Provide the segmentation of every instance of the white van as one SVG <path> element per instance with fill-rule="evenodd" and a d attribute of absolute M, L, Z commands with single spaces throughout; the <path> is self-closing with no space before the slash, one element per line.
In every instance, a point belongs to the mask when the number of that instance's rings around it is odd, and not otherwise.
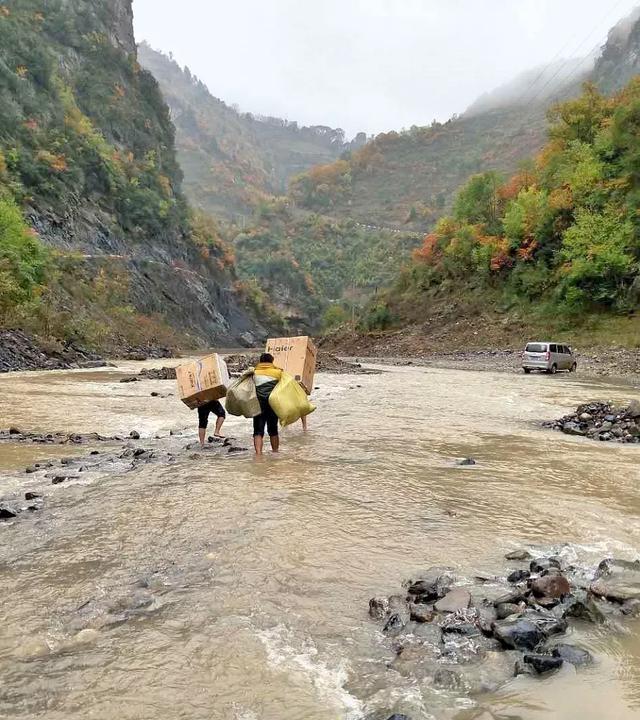
<path fill-rule="evenodd" d="M 529 342 L 523 353 L 522 362 L 522 366 L 525 373 L 528 374 L 533 370 L 538 370 L 553 374 L 560 370 L 567 370 L 574 373 L 577 369 L 577 363 L 574 355 L 569 345 L 549 342 Z"/>

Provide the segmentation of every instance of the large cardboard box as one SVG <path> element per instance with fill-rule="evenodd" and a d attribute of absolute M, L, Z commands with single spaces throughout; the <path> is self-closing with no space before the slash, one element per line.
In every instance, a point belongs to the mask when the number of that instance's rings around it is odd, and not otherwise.
<path fill-rule="evenodd" d="M 218 354 L 213 355 L 178 366 L 176 372 L 178 387 L 181 399 L 189 408 L 195 409 L 211 401 L 220 399 L 226 395 L 230 380 L 226 363 Z"/>
<path fill-rule="evenodd" d="M 308 395 L 312 393 L 316 366 L 317 350 L 311 339 L 306 336 L 299 337 L 268 339 L 265 351 L 273 355 L 275 365 L 286 371 L 301 383 Z"/>

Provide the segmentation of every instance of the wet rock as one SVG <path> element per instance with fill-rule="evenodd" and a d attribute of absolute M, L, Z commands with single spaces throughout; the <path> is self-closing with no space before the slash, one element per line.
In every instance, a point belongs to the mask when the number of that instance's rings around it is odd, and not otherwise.
<path fill-rule="evenodd" d="M 566 434 L 580 436 L 584 436 L 586 433 L 584 429 L 577 423 L 572 421 L 569 421 L 564 423 L 562 427 L 562 431 Z"/>
<path fill-rule="evenodd" d="M 0 520 L 8 520 L 17 517 L 17 511 L 14 510 L 5 506 L 0 506 Z"/>
<path fill-rule="evenodd" d="M 132 453 L 133 457 L 136 458 L 141 458 L 141 457 L 146 455 L 147 454 L 147 450 L 143 448 L 135 448 Z"/>
<path fill-rule="evenodd" d="M 243 447 L 239 446 L 230 446 L 227 451 L 230 454 L 236 453 L 247 452 L 248 448 Z"/>
<path fill-rule="evenodd" d="M 14 426 L 9 428 L 9 435 L 22 435 L 22 433 L 20 429 Z"/>
<path fill-rule="evenodd" d="M 435 604 L 435 611 L 447 613 L 454 613 L 468 608 L 471 601 L 471 597 L 469 591 L 464 588 L 454 588 Z"/>
<path fill-rule="evenodd" d="M 563 599 L 561 603 L 555 606 L 552 611 L 555 617 L 562 618 L 576 618 L 585 620 L 596 623 L 601 623 L 605 621 L 605 616 L 589 593 L 581 589 L 577 589 L 569 596 Z"/>
<path fill-rule="evenodd" d="M 640 599 L 640 563 L 636 561 L 629 561 L 614 559 L 607 559 L 602 561 L 598 567 L 595 580 L 589 588 L 594 595 L 621 603 L 631 600 Z"/>
<path fill-rule="evenodd" d="M 630 403 L 627 409 L 627 415 L 632 418 L 640 418 L 640 401 L 634 399 Z"/>
<path fill-rule="evenodd" d="M 51 483 L 54 485 L 62 484 L 63 483 L 70 479 L 70 476 L 64 475 L 57 475 L 52 478 Z"/>
<path fill-rule="evenodd" d="M 41 499 L 42 497 L 41 495 L 35 492 L 26 492 L 24 497 L 26 501 L 36 500 L 37 499 Z"/>
<path fill-rule="evenodd" d="M 640 616 L 640 599 L 632 599 L 623 603 L 621 610 L 623 614 L 632 617 L 636 617 Z"/>
<path fill-rule="evenodd" d="M 383 597 L 375 597 L 370 599 L 369 604 L 369 614 L 372 619 L 381 620 L 385 618 L 389 610 L 389 601 Z"/>
<path fill-rule="evenodd" d="M 435 646 L 440 646 L 443 641 L 443 633 L 441 628 L 437 625 L 429 623 L 417 623 L 414 631 L 414 635 L 421 640 Z"/>
<path fill-rule="evenodd" d="M 516 584 L 524 580 L 527 580 L 530 576 L 530 572 L 526 570 L 516 570 L 511 573 L 507 576 L 507 581 L 513 584 Z"/>
<path fill-rule="evenodd" d="M 542 674 L 558 670 L 563 664 L 563 657 L 540 654 L 525 654 L 523 659 L 524 663 L 531 666 L 537 674 Z"/>
<path fill-rule="evenodd" d="M 554 656 L 560 658 L 565 662 L 569 663 L 575 666 L 580 666 L 590 664 L 593 662 L 593 658 L 590 652 L 580 647 L 568 644 L 559 644 L 554 647 L 552 651 Z"/>
<path fill-rule="evenodd" d="M 403 617 L 403 615 L 397 612 L 393 612 L 390 616 L 385 625 L 382 631 L 388 634 L 396 634 L 400 632 L 404 627 L 406 623 L 406 618 Z"/>
<path fill-rule="evenodd" d="M 534 579 L 531 583 L 531 590 L 538 598 L 561 598 L 570 594 L 571 588 L 568 580 L 562 574 L 550 574 Z"/>
<path fill-rule="evenodd" d="M 456 465 L 461 466 L 473 466 L 477 464 L 477 462 L 474 458 L 468 457 L 470 458 L 459 459 L 461 460 L 456 461 Z"/>
<path fill-rule="evenodd" d="M 552 568 L 561 569 L 561 563 L 559 559 L 552 557 L 540 558 L 532 560 L 530 564 L 530 572 L 537 574 L 547 571 Z"/>
<path fill-rule="evenodd" d="M 121 378 L 119 382 L 124 384 L 126 383 L 130 383 L 139 382 L 140 380 L 138 377 L 134 376 L 131 377 Z"/>
<path fill-rule="evenodd" d="M 551 612 L 540 610 L 527 609 L 523 614 L 523 618 L 532 623 L 546 636 L 551 636 L 564 633 L 568 626 L 567 621 L 562 618 L 558 618 Z"/>
<path fill-rule="evenodd" d="M 154 391 L 150 393 L 150 396 L 155 398 L 160 397 L 161 397 L 160 393 Z"/>
<path fill-rule="evenodd" d="M 494 606 L 496 607 L 500 605 L 507 604 L 518 604 L 526 600 L 526 596 L 524 588 L 514 588 L 513 590 L 498 597 L 494 600 Z"/>
<path fill-rule="evenodd" d="M 454 577 L 448 568 L 431 568 L 418 580 L 410 584 L 408 588 L 408 593 L 420 598 L 420 602 L 425 603 L 437 600 L 445 595 L 449 590 L 454 581 Z"/>
<path fill-rule="evenodd" d="M 90 455 L 95 456 L 100 454 L 100 452 L 96 450 L 92 450 L 90 453 Z"/>
<path fill-rule="evenodd" d="M 528 551 L 524 549 L 512 551 L 505 555 L 505 559 L 512 561 L 524 561 L 530 559 L 532 555 Z"/>
<path fill-rule="evenodd" d="M 493 624 L 492 628 L 494 636 L 505 646 L 514 649 L 524 649 L 533 650 L 546 639 L 545 633 L 535 624 L 527 619 L 520 618 L 513 620 L 507 620 L 497 621 Z"/>
<path fill-rule="evenodd" d="M 410 619 L 419 623 L 431 623 L 435 616 L 434 609 L 432 605 L 424 604 L 410 604 Z"/>
<path fill-rule="evenodd" d="M 140 433 L 136 430 L 132 430 L 129 435 L 130 438 L 134 440 L 139 440 L 140 438 Z"/>
<path fill-rule="evenodd" d="M 592 593 L 597 596 L 621 603 L 631 600 L 640 599 L 640 580 L 626 580 L 623 578 L 616 578 L 606 579 L 602 578 L 595 581 L 591 586 Z"/>
<path fill-rule="evenodd" d="M 523 610 L 522 605 L 513 603 L 500 603 L 496 608 L 497 619 L 502 620 L 507 618 L 513 615 L 519 615 Z"/>
<path fill-rule="evenodd" d="M 37 472 L 37 468 L 33 466 L 25 468 L 25 473 L 28 474 L 32 474 L 36 472 Z"/>
<path fill-rule="evenodd" d="M 448 690 L 460 690 L 464 689 L 465 685 L 462 675 L 458 672 L 447 668 L 441 668 L 436 671 L 433 677 L 433 684 L 436 688 Z"/>

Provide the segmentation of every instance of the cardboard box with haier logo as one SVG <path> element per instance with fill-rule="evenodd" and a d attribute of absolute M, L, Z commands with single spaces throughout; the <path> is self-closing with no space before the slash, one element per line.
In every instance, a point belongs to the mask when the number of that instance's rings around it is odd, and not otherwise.
<path fill-rule="evenodd" d="M 181 400 L 190 408 L 194 409 L 214 400 L 218 400 L 226 395 L 230 380 L 226 363 L 217 353 L 182 365 L 176 368 L 177 381 Z"/>
<path fill-rule="evenodd" d="M 312 392 L 316 367 L 317 349 L 310 337 L 305 336 L 297 337 L 268 339 L 265 351 L 274 356 L 274 364 L 291 375 L 299 382 L 308 394 Z"/>

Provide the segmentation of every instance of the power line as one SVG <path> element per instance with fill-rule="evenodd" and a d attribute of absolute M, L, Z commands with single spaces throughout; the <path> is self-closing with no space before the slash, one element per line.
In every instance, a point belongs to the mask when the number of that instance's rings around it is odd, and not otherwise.
<path fill-rule="evenodd" d="M 573 57 L 566 59 L 548 79 L 544 84 L 527 102 L 532 105 L 545 89 L 553 82 L 575 57 L 582 48 L 603 25 L 610 15 L 617 11 L 624 0 L 617 0 L 614 6 L 609 8 L 605 14 L 593 29 L 581 42 L 573 52 Z M 563 53 L 570 43 L 566 43 L 558 54 L 554 58 L 541 72 L 533 82 L 518 99 L 514 105 L 519 106 L 525 98 L 533 89 L 535 85 L 555 62 L 558 56 Z M 579 64 L 578 68 L 569 75 L 567 81 L 581 69 Z M 599 44 L 594 47 L 594 51 L 600 45 Z"/>

